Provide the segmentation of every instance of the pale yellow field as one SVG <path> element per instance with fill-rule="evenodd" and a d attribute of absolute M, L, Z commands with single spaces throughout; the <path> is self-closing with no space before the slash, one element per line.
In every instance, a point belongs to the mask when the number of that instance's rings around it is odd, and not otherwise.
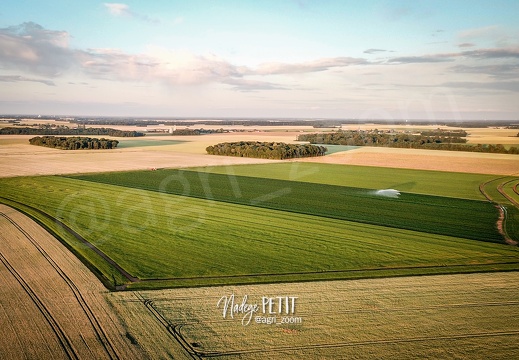
<path fill-rule="evenodd" d="M 456 275 L 305 283 L 182 289 L 112 294 L 112 300 L 121 313 L 129 305 L 133 310 L 124 317 L 130 324 L 151 311 L 135 306 L 136 297 L 152 301 L 152 308 L 176 329 L 192 352 L 204 357 L 251 359 L 279 358 L 288 359 L 366 359 L 385 358 L 404 359 L 433 358 L 510 359 L 519 352 L 519 324 L 516 320 L 519 315 L 519 289 L 516 285 L 519 280 L 519 272 L 507 273 Z M 275 314 L 265 315 L 276 318 L 276 324 L 257 323 L 256 316 L 263 316 L 262 297 L 297 297 L 293 313 L 286 316 L 284 302 L 279 315 L 277 301 L 273 309 Z M 237 311 L 232 318 L 229 313 L 224 318 L 222 302 L 217 306 L 219 299 L 233 295 L 237 306 L 242 304 L 246 295 L 246 304 L 260 306 L 249 324 L 245 315 Z M 295 324 L 280 324 L 284 317 L 297 320 Z"/>
<path fill-rule="evenodd" d="M 0 339 L 0 353 L 3 359 L 29 358 L 34 359 L 66 359 L 76 357 L 82 359 L 103 359 L 114 358 L 114 353 L 121 358 L 141 358 L 146 355 L 125 336 L 126 332 L 122 323 L 106 300 L 108 292 L 98 280 L 81 262 L 53 237 L 33 221 L 20 213 L 4 205 L 0 205 L 0 275 L 2 282 L 0 289 L 0 321 L 2 328 Z M 59 345 L 68 341 L 69 346 Z"/>
<path fill-rule="evenodd" d="M 300 159 L 296 161 L 313 162 L 335 164 L 343 164 L 369 166 L 429 170 L 474 173 L 502 175 L 517 175 L 519 172 L 519 155 L 462 152 L 430 150 L 389 148 L 365 147 L 348 151 L 336 153 L 322 157 Z"/>
<path fill-rule="evenodd" d="M 519 137 L 516 136 L 519 132 L 519 129 L 486 128 L 476 128 L 472 129 L 465 129 L 469 134 L 467 137 L 468 143 L 475 144 L 499 144 L 508 145 L 519 146 Z"/>
<path fill-rule="evenodd" d="M 118 138 L 120 142 L 144 141 L 159 145 L 164 141 L 178 141 L 178 143 L 155 146 L 143 146 L 105 150 L 95 150 L 69 151 L 32 146 L 27 143 L 30 136 L 16 136 L 8 135 L 0 136 L 0 177 L 32 175 L 41 175 L 130 170 L 157 168 L 173 168 L 193 166 L 264 163 L 270 160 L 212 156 L 206 154 L 205 150 L 207 146 L 222 142 L 243 141 L 271 141 L 294 142 L 301 131 L 324 131 L 305 127 L 280 128 L 271 127 L 256 131 L 250 129 L 246 132 L 237 132 L 196 136 L 154 136 L 150 135 L 140 138 Z M 411 149 L 379 148 L 364 147 L 323 157 L 289 161 L 302 161 L 431 170 L 450 171 L 504 175 L 519 173 L 518 155 L 473 153 Z M 489 129 L 468 129 L 470 142 L 494 143 L 515 144 L 519 139 L 509 136 L 517 130 Z M 342 128 L 361 129 L 392 129 L 390 125 L 346 125 Z M 417 130 L 427 128 L 423 126 L 411 126 L 398 128 Z M 436 125 L 427 127 L 435 130 Z M 136 129 L 129 127 L 117 127 L 127 129 Z"/>
<path fill-rule="evenodd" d="M 17 136 L 5 135 L 0 137 L 0 177 L 64 174 L 94 172 L 132 170 L 158 168 L 177 168 L 191 166 L 207 166 L 237 164 L 266 163 L 268 160 L 246 158 L 237 158 L 205 155 L 205 148 L 213 142 L 202 136 L 196 144 L 190 142 L 177 145 L 153 146 L 106 150 L 89 150 L 71 151 L 41 147 L 28 144 L 28 139 L 32 136 Z M 170 140 L 175 137 L 160 137 L 161 140 Z M 150 137 L 145 141 L 158 141 L 154 138 Z M 190 141 L 183 138 L 182 141 Z M 221 139 L 213 139 L 217 142 Z"/>

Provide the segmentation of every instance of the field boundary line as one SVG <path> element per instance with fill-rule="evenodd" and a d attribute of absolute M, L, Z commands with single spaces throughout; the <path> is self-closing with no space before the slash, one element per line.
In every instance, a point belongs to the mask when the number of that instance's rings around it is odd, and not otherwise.
<path fill-rule="evenodd" d="M 138 278 L 133 276 L 121 267 L 121 266 L 93 244 L 84 238 L 79 234 L 62 222 L 49 214 L 39 209 L 23 203 L 7 198 L 1 197 L 0 195 L 0 199 L 4 199 L 27 207 L 32 210 L 33 210 L 51 220 L 55 222 L 60 228 L 64 230 L 86 246 L 93 251 L 109 264 L 115 268 L 120 274 L 127 279 L 132 283 L 142 281 Z M 41 222 L 36 219 L 32 216 L 21 209 L 17 209 L 34 220 L 41 224 Z M 116 290 L 124 290 L 125 284 L 118 287 L 115 283 Z M 70 249 L 71 245 L 67 243 L 63 238 L 61 242 L 69 246 L 66 247 Z M 89 261 L 85 259 L 84 261 L 88 262 L 92 266 L 94 265 Z M 51 232 L 54 236 L 59 239 L 59 238 L 55 233 Z M 44 226 L 47 231 L 48 227 Z M 78 256 L 78 258 L 82 258 Z"/>
<path fill-rule="evenodd" d="M 279 276 L 302 275 L 328 274 L 337 273 L 346 273 L 357 272 L 374 271 L 408 270 L 419 269 L 443 269 L 451 267 L 470 267 L 485 266 L 506 265 L 519 264 L 519 261 L 509 261 L 507 262 L 486 263 L 478 264 L 462 264 L 440 265 L 409 266 L 393 267 L 385 267 L 361 269 L 339 270 L 310 271 L 306 272 L 269 273 L 261 274 L 248 274 L 232 275 L 210 276 L 166 278 L 159 278 L 141 279 L 141 282 L 150 282 L 164 281 L 185 280 L 210 279 L 243 278 L 269 276 Z"/>

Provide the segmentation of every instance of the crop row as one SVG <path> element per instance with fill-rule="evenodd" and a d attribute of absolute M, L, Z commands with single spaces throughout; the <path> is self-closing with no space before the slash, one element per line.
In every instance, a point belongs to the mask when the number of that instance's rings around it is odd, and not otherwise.
<path fill-rule="evenodd" d="M 72 178 L 95 182 L 142 189 L 163 193 L 286 211 L 384 226 L 486 241 L 499 242 L 503 240 L 495 226 L 498 215 L 497 211 L 490 202 L 407 193 L 403 193 L 398 197 L 381 196 L 375 191 L 369 189 L 244 176 L 231 176 L 220 174 L 183 170 L 159 170 L 110 173 L 76 176 Z"/>
<path fill-rule="evenodd" d="M 142 279 L 176 279 L 308 273 L 367 270 L 377 268 L 386 268 L 432 266 L 452 266 L 512 262 L 517 262 L 517 249 L 496 244 L 357 223 L 335 219 L 241 205 L 96 183 L 61 177 L 1 179 L 2 196 L 25 203 L 42 210 L 68 225 L 105 253 L 129 273 Z M 109 279 L 112 274 L 104 274 Z"/>

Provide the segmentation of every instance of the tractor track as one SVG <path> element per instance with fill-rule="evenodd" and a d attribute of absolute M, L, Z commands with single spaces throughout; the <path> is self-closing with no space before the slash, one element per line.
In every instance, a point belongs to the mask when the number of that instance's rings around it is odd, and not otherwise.
<path fill-rule="evenodd" d="M 21 232 L 24 236 L 38 251 L 48 262 L 65 282 L 72 292 L 78 303 L 84 312 L 90 323 L 94 331 L 99 342 L 103 347 L 109 359 L 120 359 L 114 347 L 109 340 L 97 318 L 92 310 L 75 284 L 32 236 L 28 233 L 15 221 L 6 214 L 0 211 L 0 215 L 12 224 L 15 228 Z M 29 286 L 11 265 L 12 270 L 18 275 L 17 279 L 24 288 L 29 290 L 36 297 L 30 296 L 40 309 L 39 302 L 46 309 L 36 295 Z M 2 254 L 2 261 L 8 263 Z M 78 357 L 74 352 L 74 357 L 70 357 L 75 359 Z M 49 312 L 48 315 L 53 319 Z M 62 332 L 61 328 L 59 331 Z"/>
<path fill-rule="evenodd" d="M 54 334 L 55 334 L 60 345 L 69 359 L 79 359 L 79 357 L 66 334 L 54 318 L 51 313 L 32 289 L 29 285 L 23 278 L 14 268 L 0 251 L 0 260 L 11 274 L 14 277 L 31 299 L 50 326 Z"/>
<path fill-rule="evenodd" d="M 404 343 L 423 342 L 439 340 L 456 340 L 474 338 L 483 338 L 503 336 L 510 336 L 519 335 L 519 330 L 515 331 L 495 332 L 487 332 L 468 334 L 460 334 L 426 337 L 401 338 L 389 339 L 381 339 L 364 341 L 348 342 L 327 343 L 321 344 L 313 344 L 297 346 L 284 346 L 268 348 L 260 348 L 244 350 L 235 350 L 219 352 L 220 351 L 208 352 L 199 352 L 199 355 L 206 358 L 230 356 L 236 356 L 248 354 L 259 353 L 269 354 L 284 351 L 297 351 L 318 349 L 335 348 L 362 346 L 380 345 Z"/>
<path fill-rule="evenodd" d="M 514 205 L 514 206 L 519 207 L 519 202 L 518 202 L 510 196 L 503 191 L 504 186 L 512 182 L 517 181 L 517 179 L 512 179 L 508 181 L 503 183 L 500 183 L 497 188 L 498 192 Z M 514 192 L 518 193 L 517 192 L 517 185 L 519 184 L 515 184 L 514 188 L 513 186 Z"/>
<path fill-rule="evenodd" d="M 60 228 L 71 235 L 86 246 L 92 250 L 103 259 L 112 266 L 124 277 L 131 282 L 138 282 L 141 280 L 138 278 L 133 276 L 125 270 L 122 267 L 106 254 L 94 245 L 68 226 L 56 218 L 45 212 L 37 208 L 31 206 L 8 198 L 0 197 L 2 199 L 8 200 L 17 204 L 25 206 L 51 220 L 57 224 Z M 34 217 L 19 209 L 21 211 L 28 216 L 34 219 Z M 124 290 L 125 286 L 124 285 L 119 289 Z M 47 227 L 37 221 L 39 223 L 44 226 L 45 230 Z"/>
<path fill-rule="evenodd" d="M 136 292 L 136 296 L 140 302 L 142 302 L 145 306 L 152 314 L 158 321 L 167 331 L 178 343 L 192 359 L 198 360 L 202 359 L 199 354 L 185 339 L 180 332 L 179 328 L 183 325 L 174 325 L 169 322 L 153 305 L 153 301 L 148 299 L 144 299 L 140 293 Z"/>
<path fill-rule="evenodd" d="M 505 223 L 507 216 L 506 209 L 503 205 L 499 203 L 494 199 L 485 191 L 485 187 L 492 182 L 499 180 L 508 178 L 510 176 L 504 176 L 489 180 L 479 185 L 479 190 L 484 197 L 495 206 L 499 213 L 499 217 L 496 224 L 498 231 L 503 237 L 506 244 L 517 246 L 518 242 L 508 236 Z M 506 199 L 514 206 L 519 208 L 519 203 L 503 191 L 503 186 L 518 179 L 512 179 L 505 182 L 500 183 L 496 188 L 500 195 Z M 517 189 L 518 183 L 513 188 L 514 192 L 519 194 Z"/>

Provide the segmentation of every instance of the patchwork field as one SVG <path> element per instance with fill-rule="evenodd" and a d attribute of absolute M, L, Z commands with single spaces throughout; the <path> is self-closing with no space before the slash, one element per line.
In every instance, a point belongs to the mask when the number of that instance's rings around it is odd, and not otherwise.
<path fill-rule="evenodd" d="M 343 279 L 404 275 L 506 270 L 518 269 L 519 249 L 498 244 L 504 240 L 496 227 L 499 213 L 493 205 L 475 193 L 478 182 L 492 179 L 487 176 L 424 172 L 405 170 L 393 171 L 392 176 L 384 169 L 332 166 L 304 164 L 285 163 L 264 165 L 94 174 L 90 175 L 6 178 L 1 180 L 3 201 L 31 214 L 71 246 L 79 256 L 89 263 L 107 284 L 137 288 L 151 288 L 205 285 Z M 396 197 L 379 196 L 375 188 L 408 189 Z M 364 188 L 354 187 L 367 177 L 373 178 Z M 285 180 L 295 176 L 302 181 Z M 457 186 L 442 186 L 450 182 Z"/>
<path fill-rule="evenodd" d="M 517 319 L 519 248 L 503 244 L 505 239 L 519 237 L 518 184 L 519 165 L 516 156 L 381 148 L 336 148 L 322 158 L 279 162 L 205 155 L 205 147 L 219 142 L 245 140 L 292 142 L 298 133 L 315 128 L 273 128 L 260 131 L 199 136 L 149 136 L 137 139 L 123 139 L 118 150 L 70 152 L 29 146 L 24 136 L 0 136 L 0 201 L 23 211 L 45 228 L 4 206 L 1 211 L 16 219 L 22 231 L 2 220 L 0 254 L 3 285 L 0 300 L 0 318 L 7 331 L 0 340 L 0 357 L 67 358 L 67 351 L 81 358 L 224 358 L 249 359 L 278 358 L 294 359 L 453 358 L 513 358 L 519 352 Z M 235 302 L 260 305 L 249 325 L 242 326 L 243 312 L 224 316 L 218 301 L 235 294 Z M 517 143 L 500 129 L 472 130 L 470 142 Z M 278 308 L 278 298 L 297 297 L 293 313 L 283 302 L 282 314 L 262 313 L 263 297 L 273 298 L 273 312 Z M 117 355 L 108 353 L 90 320 L 93 313 Z M 60 271 L 69 277 L 93 312 L 85 311 Z M 401 195 L 381 196 L 381 189 L 396 189 Z M 38 241 L 39 248 L 26 242 L 25 231 Z M 106 292 L 91 271 L 108 287 L 126 291 Z M 60 345 L 60 328 L 72 346 Z M 54 260 L 45 260 L 43 250 Z M 27 176 L 65 174 L 60 176 Z"/>

